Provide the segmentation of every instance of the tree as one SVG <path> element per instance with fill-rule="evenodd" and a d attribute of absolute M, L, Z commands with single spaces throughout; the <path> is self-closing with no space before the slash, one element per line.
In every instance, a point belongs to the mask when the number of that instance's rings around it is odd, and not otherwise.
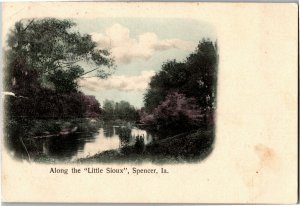
<path fill-rule="evenodd" d="M 85 112 L 84 116 L 89 117 L 99 117 L 102 112 L 101 110 L 101 106 L 99 102 L 98 102 L 94 96 L 86 95 L 82 95 L 83 103 L 85 106 Z"/>
<path fill-rule="evenodd" d="M 199 105 L 203 107 L 215 107 L 216 95 L 217 72 L 218 60 L 217 43 L 214 43 L 211 41 L 203 39 L 197 47 L 195 52 L 190 55 L 189 56 L 186 61 L 186 68 L 188 73 L 189 79 L 181 88 L 181 92 L 185 94 L 189 97 L 195 97 Z"/>
<path fill-rule="evenodd" d="M 109 57 L 109 51 L 97 49 L 96 43 L 92 41 L 90 35 L 82 35 L 73 28 L 77 25 L 70 20 L 63 20 L 52 18 L 39 19 L 23 20 L 17 22 L 14 27 L 8 35 L 7 65 L 6 69 L 8 73 L 6 81 L 6 88 L 10 91 L 14 90 L 18 84 L 24 84 L 24 75 L 30 73 L 34 74 L 40 87 L 49 88 L 59 93 L 64 93 L 76 90 L 78 86 L 76 80 L 85 74 L 91 72 L 97 72 L 97 76 L 101 78 L 105 78 L 112 73 L 113 59 Z M 85 72 L 83 65 L 95 68 Z M 30 86 L 32 82 L 25 82 Z M 101 67 L 106 65 L 106 68 Z"/>
<path fill-rule="evenodd" d="M 181 62 L 174 60 L 168 61 L 163 64 L 160 71 L 153 76 L 149 84 L 149 88 L 144 96 L 144 102 L 145 108 L 140 113 L 141 122 L 146 124 L 173 125 L 177 125 L 179 127 L 185 124 L 184 122 L 190 126 L 194 126 L 204 124 L 207 126 L 212 124 L 214 114 L 216 97 L 217 65 L 218 61 L 217 44 L 207 39 L 203 39 L 198 45 L 195 51 L 187 57 L 185 61 Z M 198 108 L 193 110 L 191 107 Z M 192 115 L 196 113 L 196 117 Z M 181 108 L 179 111 L 177 107 Z"/>
<path fill-rule="evenodd" d="M 6 91 L 14 93 L 16 97 L 7 98 L 6 104 L 9 115 L 16 116 L 55 117 L 77 117 L 90 116 L 97 117 L 101 114 L 99 102 L 93 97 L 85 95 L 78 91 L 78 80 L 88 73 L 98 76 L 100 78 L 106 78 L 111 74 L 114 68 L 113 61 L 108 51 L 98 49 L 96 43 L 91 40 L 91 36 L 77 32 L 75 28 L 76 24 L 70 20 L 50 18 L 42 18 L 44 19 L 19 20 L 14 26 L 8 35 L 7 48 L 5 51 L 4 82 L 4 87 Z"/>
<path fill-rule="evenodd" d="M 135 120 L 136 116 L 136 112 L 135 108 L 131 105 L 130 104 L 129 102 L 125 101 L 120 101 L 115 104 L 115 114 L 116 118 L 124 120 Z"/>
<path fill-rule="evenodd" d="M 176 91 L 185 83 L 187 82 L 188 78 L 184 63 L 180 63 L 175 60 L 171 60 L 173 61 L 169 61 L 165 62 L 162 66 L 162 69 L 157 74 L 153 76 L 150 83 L 149 84 L 150 88 L 147 91 L 144 97 L 145 107 L 146 111 L 149 112 L 153 111 L 164 99 L 168 94 L 169 93 Z"/>
<path fill-rule="evenodd" d="M 114 113 L 115 107 L 115 102 L 110 100 L 105 100 L 103 104 L 103 119 L 106 120 L 110 120 L 114 119 L 115 115 Z"/>
<path fill-rule="evenodd" d="M 218 60 L 217 47 L 212 41 L 203 39 L 197 47 L 194 53 L 190 54 L 184 62 L 178 62 L 175 60 L 168 61 L 163 64 L 161 70 L 150 79 L 149 88 L 144 96 L 145 110 L 148 112 L 153 112 L 156 107 L 163 101 L 167 95 L 176 92 L 184 94 L 188 97 L 196 98 L 198 104 L 203 107 L 213 107 L 215 103 L 216 91 L 217 64 Z"/>
<path fill-rule="evenodd" d="M 136 110 L 133 105 L 126 101 L 115 102 L 111 100 L 105 100 L 103 106 L 103 118 L 106 120 L 117 120 L 136 121 L 138 117 L 138 114 Z"/>

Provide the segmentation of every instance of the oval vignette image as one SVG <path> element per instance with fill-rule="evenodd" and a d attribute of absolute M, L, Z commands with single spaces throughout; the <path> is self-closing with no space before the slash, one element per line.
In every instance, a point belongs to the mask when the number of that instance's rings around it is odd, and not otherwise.
<path fill-rule="evenodd" d="M 5 134 L 5 144 L 11 156 L 17 160 L 44 163 L 97 163 L 101 162 L 130 163 L 152 162 L 157 164 L 190 162 L 195 163 L 207 157 L 213 150 L 215 134 L 215 118 L 217 90 L 218 47 L 215 31 L 209 24 L 191 19 L 161 18 L 100 18 L 88 19 L 30 18 L 17 20 L 7 33 L 7 40 L 4 46 L 4 104 L 6 113 L 4 126 Z"/>

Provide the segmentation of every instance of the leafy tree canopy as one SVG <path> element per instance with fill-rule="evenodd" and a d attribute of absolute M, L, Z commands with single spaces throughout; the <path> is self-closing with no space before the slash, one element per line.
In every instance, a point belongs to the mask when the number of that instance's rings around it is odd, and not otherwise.
<path fill-rule="evenodd" d="M 78 86 L 76 80 L 86 74 L 94 71 L 98 77 L 105 78 L 111 74 L 113 70 L 113 60 L 107 50 L 98 49 L 96 43 L 92 41 L 91 36 L 86 34 L 82 35 L 73 28 L 77 25 L 70 20 L 63 20 L 52 18 L 44 18 L 18 21 L 12 29 L 8 36 L 8 50 L 7 54 L 8 68 L 6 68 L 10 74 L 6 77 L 12 85 L 12 78 L 25 72 L 34 71 L 37 73 L 38 82 L 44 87 L 55 89 L 56 92 L 64 93 L 76 90 Z M 85 66 L 94 69 L 84 70 Z"/>
<path fill-rule="evenodd" d="M 135 121 L 137 118 L 137 112 L 133 105 L 126 101 L 115 102 L 111 100 L 105 100 L 103 106 L 103 118 L 106 120 L 110 120 L 117 119 L 122 120 Z"/>
<path fill-rule="evenodd" d="M 186 60 L 182 62 L 178 62 L 175 60 L 168 61 L 163 64 L 160 71 L 154 76 L 152 78 L 149 84 L 149 88 L 144 96 L 145 110 L 151 113 L 164 101 L 167 95 L 176 92 L 183 94 L 187 97 L 195 98 L 199 106 L 204 107 L 214 107 L 215 103 L 216 91 L 217 63 L 218 61 L 217 44 L 207 39 L 203 39 L 198 45 L 195 51 L 188 56 Z"/>

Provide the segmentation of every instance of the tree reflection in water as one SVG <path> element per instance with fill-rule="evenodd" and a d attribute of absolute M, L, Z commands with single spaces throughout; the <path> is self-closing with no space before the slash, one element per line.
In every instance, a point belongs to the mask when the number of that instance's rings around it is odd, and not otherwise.
<path fill-rule="evenodd" d="M 61 161 L 69 161 L 75 158 L 84 157 L 87 155 L 92 155 L 102 151 L 113 149 L 118 149 L 125 146 L 134 144 L 137 136 L 143 137 L 146 144 L 152 141 L 152 136 L 144 130 L 141 130 L 135 127 L 115 126 L 112 124 L 100 124 L 98 120 L 97 122 L 85 119 L 57 120 L 47 120 L 25 119 L 17 119 L 6 123 L 6 144 L 11 154 L 18 159 L 27 159 L 39 160 L 42 158 Z M 60 131 L 65 131 L 69 129 L 78 128 L 75 132 L 64 135 L 60 135 Z"/>
<path fill-rule="evenodd" d="M 94 141 L 95 137 L 95 133 L 99 128 L 101 126 L 93 125 L 87 126 L 87 122 L 84 121 L 77 123 L 79 130 L 76 132 L 64 135 L 60 135 L 61 128 L 57 128 L 58 125 L 65 125 L 65 120 L 64 122 L 52 120 L 38 120 L 22 118 L 18 118 L 5 123 L 5 142 L 11 154 L 18 159 L 27 159 L 31 158 L 35 159 L 41 156 L 45 156 L 49 158 L 66 161 L 71 159 L 78 151 L 83 150 L 85 143 Z M 71 121 L 71 125 L 77 124 Z"/>
<path fill-rule="evenodd" d="M 104 134 L 105 137 L 113 137 L 114 135 L 114 129 L 113 125 L 108 124 L 104 124 L 103 126 Z"/>

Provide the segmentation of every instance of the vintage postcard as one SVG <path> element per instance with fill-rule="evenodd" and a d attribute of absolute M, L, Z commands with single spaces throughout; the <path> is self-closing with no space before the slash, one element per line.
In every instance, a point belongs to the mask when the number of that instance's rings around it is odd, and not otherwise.
<path fill-rule="evenodd" d="M 169 203 L 296 203 L 298 183 L 297 87 L 298 79 L 298 5 L 291 3 L 258 3 L 132 2 L 37 2 L 10 3 L 2 3 L 1 65 L 2 87 L 1 95 L 2 123 L 2 201 L 9 202 Z"/>

